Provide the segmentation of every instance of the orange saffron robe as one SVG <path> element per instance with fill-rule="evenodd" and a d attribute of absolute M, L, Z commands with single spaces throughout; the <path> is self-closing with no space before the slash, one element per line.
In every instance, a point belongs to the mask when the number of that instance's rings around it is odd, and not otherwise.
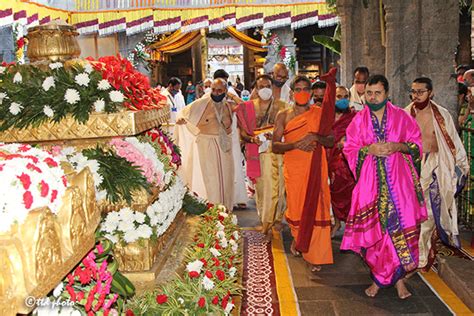
<path fill-rule="evenodd" d="M 287 221 L 291 229 L 292 236 L 297 240 L 299 228 L 304 206 L 309 181 L 312 157 L 316 152 L 308 152 L 295 149 L 284 153 L 284 174 L 287 197 L 287 209 L 285 215 Z M 330 193 L 328 181 L 328 169 L 325 150 L 323 147 L 321 153 L 321 189 L 314 222 L 310 244 L 307 252 L 302 253 L 304 259 L 308 262 L 314 265 L 327 264 L 333 264 L 333 259 L 330 233 L 331 229 L 330 210 Z M 318 132 L 322 111 L 320 107 L 313 106 L 306 112 L 297 116 L 288 122 L 284 132 L 284 136 L 285 142 L 294 142 L 300 140 L 310 132 Z"/>

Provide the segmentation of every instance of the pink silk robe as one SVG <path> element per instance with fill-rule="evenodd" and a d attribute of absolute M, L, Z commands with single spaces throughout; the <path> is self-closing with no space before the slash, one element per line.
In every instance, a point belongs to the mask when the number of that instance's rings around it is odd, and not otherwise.
<path fill-rule="evenodd" d="M 347 220 L 341 250 L 350 250 L 362 255 L 372 273 L 372 277 L 379 287 L 393 286 L 406 273 L 418 267 L 418 242 L 421 222 L 426 219 L 427 214 L 419 178 L 419 171 L 421 152 L 421 133 L 416 121 L 403 110 L 387 102 L 384 118 L 380 124 L 367 106 L 356 115 L 347 129 L 344 153 L 357 182 L 353 191 L 351 207 Z M 385 158 L 378 158 L 367 153 L 368 146 L 379 141 L 406 143 L 409 148 L 409 154 L 395 153 Z"/>

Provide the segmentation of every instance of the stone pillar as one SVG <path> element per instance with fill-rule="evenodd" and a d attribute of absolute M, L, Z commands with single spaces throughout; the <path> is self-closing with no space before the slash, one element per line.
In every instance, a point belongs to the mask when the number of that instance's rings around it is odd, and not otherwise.
<path fill-rule="evenodd" d="M 355 20 L 356 25 L 361 24 L 360 29 L 364 34 L 362 41 L 363 43 L 363 55 L 359 62 L 354 65 L 353 69 L 358 66 L 366 66 L 369 68 L 370 74 L 383 74 L 385 71 L 385 43 L 382 42 L 383 36 L 382 36 L 379 0 L 375 0 L 371 1 L 368 1 L 368 8 L 361 7 L 361 13 L 360 17 L 355 17 L 356 21 Z"/>

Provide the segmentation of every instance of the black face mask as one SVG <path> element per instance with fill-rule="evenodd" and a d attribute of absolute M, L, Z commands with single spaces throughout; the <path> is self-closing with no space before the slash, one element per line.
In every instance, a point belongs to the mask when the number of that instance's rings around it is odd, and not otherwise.
<path fill-rule="evenodd" d="M 285 83 L 285 81 L 282 81 L 274 80 L 273 83 L 276 87 L 281 88 Z"/>
<path fill-rule="evenodd" d="M 314 102 L 317 103 L 322 103 L 323 102 L 323 98 L 314 98 Z"/>
<path fill-rule="evenodd" d="M 213 101 L 217 103 L 222 101 L 225 98 L 226 94 L 227 93 L 221 93 L 223 94 L 215 95 L 211 94 L 211 97 Z"/>

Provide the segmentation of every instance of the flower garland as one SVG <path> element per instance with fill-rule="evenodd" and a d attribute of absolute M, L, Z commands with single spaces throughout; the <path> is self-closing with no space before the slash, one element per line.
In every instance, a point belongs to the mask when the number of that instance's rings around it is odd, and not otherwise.
<path fill-rule="evenodd" d="M 107 81 L 102 79 L 102 74 L 94 70 L 90 64 L 81 65 L 77 64 L 66 69 L 61 62 L 50 63 L 47 70 L 40 69 L 34 66 L 13 64 L 0 66 L 0 80 L 2 84 L 0 88 L 0 132 L 13 126 L 20 129 L 39 125 L 46 121 L 59 122 L 69 113 L 74 119 L 82 123 L 87 121 L 91 112 L 104 112 L 111 113 L 119 110 L 126 100 L 123 94 L 120 90 L 113 89 Z"/>
<path fill-rule="evenodd" d="M 190 315 L 213 314 L 230 314 L 235 305 L 232 295 L 240 295 L 241 291 L 238 281 L 238 267 L 241 263 L 242 256 L 239 246 L 240 233 L 235 215 L 231 215 L 223 206 L 211 206 L 207 212 L 201 216 L 198 231 L 193 243 L 188 247 L 188 252 L 186 270 L 183 276 L 168 283 L 156 290 L 147 292 L 140 297 L 133 299 L 127 306 L 126 316 L 141 315 Z"/>
<path fill-rule="evenodd" d="M 29 212 L 37 207 L 48 206 L 55 215 L 59 210 L 62 198 L 66 190 L 67 184 L 67 180 L 61 167 L 58 160 L 49 153 L 26 144 L 2 144 L 0 146 L 0 173 L 2 181 L 0 181 L 0 226 L 0 232 L 8 231 L 13 223 L 22 223 L 26 218 Z"/>
<path fill-rule="evenodd" d="M 125 244 L 149 238 L 155 239 L 163 235 L 173 222 L 182 206 L 184 196 L 187 190 L 180 178 L 176 177 L 174 184 L 166 190 L 160 193 L 158 200 L 148 207 L 145 213 L 132 211 L 128 208 L 124 208 L 119 211 L 109 212 L 100 225 L 100 231 L 103 236 L 114 243 L 120 242 Z"/>
<path fill-rule="evenodd" d="M 162 153 L 166 154 L 170 159 L 170 161 L 175 169 L 181 165 L 181 155 L 179 147 L 175 144 L 170 136 L 160 128 L 155 128 L 146 132 L 146 135 L 150 137 L 152 141 L 159 145 L 161 149 Z"/>
<path fill-rule="evenodd" d="M 123 91 L 126 98 L 124 105 L 130 109 L 135 110 L 141 110 L 158 109 L 166 104 L 166 98 L 160 93 L 159 89 L 151 88 L 148 77 L 134 69 L 133 65 L 126 59 L 119 56 L 109 56 L 105 57 L 101 57 L 96 61 L 91 58 L 87 59 L 92 62 L 95 69 L 101 72 L 103 79 L 107 80 L 115 89 Z"/>
<path fill-rule="evenodd" d="M 137 67 L 139 63 L 143 63 L 148 70 L 150 69 L 149 66 L 150 52 L 148 48 L 149 45 L 155 42 L 157 42 L 165 38 L 167 36 L 164 34 L 157 34 L 152 31 L 147 32 L 144 37 L 142 41 L 138 42 L 132 50 L 128 53 L 127 60 L 135 67 Z"/>

